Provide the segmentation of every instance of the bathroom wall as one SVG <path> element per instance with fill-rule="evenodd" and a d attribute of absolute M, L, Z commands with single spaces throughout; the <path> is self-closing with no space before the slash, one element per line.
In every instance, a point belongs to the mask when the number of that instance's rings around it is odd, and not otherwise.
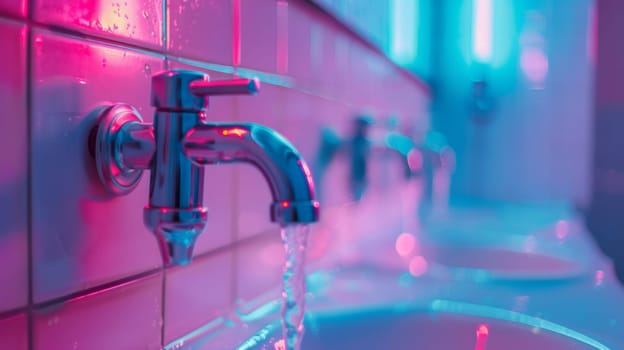
<path fill-rule="evenodd" d="M 594 94 L 594 110 L 595 116 L 593 120 L 594 150 L 592 194 L 592 202 L 587 214 L 588 226 L 598 245 L 612 261 L 620 282 L 624 282 L 624 251 L 620 248 L 624 246 L 624 235 L 621 229 L 624 225 L 622 214 L 624 210 L 624 159 L 622 155 L 624 126 L 624 88 L 621 77 L 624 72 L 624 48 L 621 44 L 621 34 L 624 30 L 624 23 L 620 20 L 624 14 L 624 3 L 617 0 L 599 0 L 597 4 L 597 48 L 596 80 Z"/>
<path fill-rule="evenodd" d="M 188 266 L 163 269 L 155 240 L 142 224 L 142 207 L 147 203 L 148 177 L 144 175 L 138 188 L 127 196 L 114 198 L 102 191 L 86 143 L 95 122 L 94 109 L 106 103 L 121 102 L 135 106 L 149 122 L 153 111 L 149 104 L 150 76 L 163 69 L 178 68 L 206 71 L 215 80 L 235 76 L 259 76 L 263 83 L 261 94 L 254 97 L 220 97 L 211 99 L 208 119 L 260 122 L 275 128 L 289 138 L 309 161 L 314 159 L 321 126 L 328 125 L 346 135 L 353 114 L 365 110 L 380 116 L 396 113 L 406 125 L 427 126 L 428 90 L 419 80 L 395 67 L 384 56 L 316 8 L 301 0 L 226 0 L 214 1 L 184 0 L 83 0 L 0 1 L 0 63 L 0 101 L 5 110 L 0 119 L 0 240 L 0 341 L 6 349 L 159 349 L 195 329 L 236 309 L 244 311 L 277 295 L 283 253 L 277 228 L 268 221 L 270 193 L 258 171 L 246 166 L 210 166 L 204 190 L 211 221 L 196 245 L 196 260 Z M 310 259 L 314 262 L 331 253 L 333 235 L 348 199 L 336 195 L 322 207 L 327 217 L 312 229 Z M 338 166 L 319 189 L 326 193 L 347 186 Z"/>
<path fill-rule="evenodd" d="M 459 196 L 494 200 L 531 201 L 563 201 L 582 206 L 588 206 L 591 192 L 592 127 L 594 55 L 592 29 L 594 0 L 560 1 L 552 0 L 481 1 L 463 0 L 435 1 L 436 25 L 433 89 L 433 125 L 447 135 L 452 146 L 456 149 L 458 162 L 453 185 L 454 195 Z M 483 4 L 485 16 L 478 30 L 473 25 L 475 3 Z M 475 41 L 479 41 L 482 52 L 475 52 Z M 485 93 L 481 93 L 482 86 L 473 82 L 486 82 Z"/>

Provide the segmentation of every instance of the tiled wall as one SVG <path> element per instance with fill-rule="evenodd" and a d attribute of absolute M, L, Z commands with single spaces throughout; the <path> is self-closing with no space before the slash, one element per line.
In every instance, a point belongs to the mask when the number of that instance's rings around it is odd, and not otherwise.
<path fill-rule="evenodd" d="M 125 197 L 112 198 L 102 192 L 86 147 L 87 137 L 94 123 L 93 109 L 108 101 L 132 103 L 149 122 L 153 108 L 149 107 L 150 75 L 165 68 L 205 70 L 213 79 L 257 75 L 263 80 L 263 91 L 256 97 L 212 98 L 208 115 L 211 120 L 259 121 L 278 130 L 289 138 L 309 161 L 314 158 L 321 126 L 330 125 L 346 135 L 352 115 L 364 109 L 380 116 L 395 113 L 407 121 L 426 124 L 427 90 L 420 82 L 392 66 L 388 61 L 313 6 L 303 1 L 249 0 L 81 0 L 0 0 L 0 102 L 4 110 L 0 119 L 0 295 L 0 343 L 8 349 L 158 349 L 212 319 L 278 285 L 281 260 L 279 234 L 268 218 L 269 192 L 259 172 L 245 166 L 212 166 L 207 172 L 205 196 L 210 215 L 209 227 L 199 240 L 192 265 L 163 270 L 155 240 L 142 224 L 142 208 L 147 202 L 148 179 L 145 175 L 137 189 Z M 331 238 L 330 215 L 313 230 Z M 344 177 L 336 176 L 323 190 L 343 187 Z M 335 201 L 322 208 L 329 214 L 344 202 Z M 316 247 L 315 257 L 322 256 L 327 249 Z"/>

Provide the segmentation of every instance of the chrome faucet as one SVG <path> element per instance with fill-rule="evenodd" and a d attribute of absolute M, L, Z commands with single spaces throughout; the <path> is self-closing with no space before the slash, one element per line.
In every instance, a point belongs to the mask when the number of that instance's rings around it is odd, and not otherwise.
<path fill-rule="evenodd" d="M 412 175 L 409 159 L 410 152 L 414 149 L 414 145 L 410 138 L 397 132 L 387 133 L 382 140 L 374 140 L 370 134 L 371 125 L 374 124 L 374 119 L 365 115 L 359 115 L 354 118 L 352 134 L 347 140 L 341 140 L 330 128 L 322 131 L 319 149 L 317 156 L 315 173 L 322 176 L 330 162 L 340 153 L 347 154 L 350 163 L 349 184 L 353 200 L 359 201 L 365 193 L 368 186 L 368 165 L 373 155 L 382 153 L 399 156 L 400 162 L 404 170 L 405 178 L 409 179 Z"/>
<path fill-rule="evenodd" d="M 149 201 L 144 210 L 144 224 L 157 236 L 164 264 L 184 265 L 191 261 L 194 242 L 207 224 L 207 210 L 203 205 L 204 164 L 245 162 L 252 164 L 262 172 L 271 189 L 273 200 L 270 209 L 271 220 L 282 225 L 316 222 L 319 217 L 319 204 L 315 199 L 312 175 L 305 161 L 292 144 L 274 130 L 258 124 L 248 123 L 211 123 L 206 120 L 205 111 L 210 95 L 256 94 L 261 86 L 257 79 L 239 79 L 211 82 L 206 74 L 192 71 L 173 70 L 159 73 L 152 77 L 151 103 L 156 109 L 153 124 L 144 123 L 139 113 L 133 107 L 123 104 L 112 105 L 102 112 L 90 143 L 100 179 L 110 193 L 120 196 L 131 191 L 137 186 L 143 170 L 150 169 L 150 186 Z"/>

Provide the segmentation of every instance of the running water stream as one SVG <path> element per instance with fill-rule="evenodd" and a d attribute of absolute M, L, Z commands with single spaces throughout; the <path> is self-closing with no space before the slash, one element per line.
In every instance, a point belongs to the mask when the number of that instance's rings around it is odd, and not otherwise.
<path fill-rule="evenodd" d="M 306 282 L 305 268 L 306 248 L 309 229 L 309 225 L 291 225 L 282 227 L 281 234 L 285 249 L 286 254 L 283 270 L 283 285 L 282 298 L 283 302 L 281 311 L 283 332 L 283 349 L 288 350 L 299 350 L 303 336 L 304 331 L 303 320 L 304 322 L 305 304 Z"/>

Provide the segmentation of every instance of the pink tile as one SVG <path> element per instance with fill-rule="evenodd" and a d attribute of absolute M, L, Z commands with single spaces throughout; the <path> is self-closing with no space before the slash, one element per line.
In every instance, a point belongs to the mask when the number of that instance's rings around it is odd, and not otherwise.
<path fill-rule="evenodd" d="M 302 87 L 308 89 L 315 86 L 318 70 L 312 63 L 313 56 L 311 51 L 312 47 L 311 40 L 312 35 L 311 30 L 314 25 L 312 17 L 307 8 L 307 4 L 296 2 L 290 2 L 288 6 L 289 10 L 288 13 L 288 73 L 296 79 L 298 87 Z"/>
<path fill-rule="evenodd" d="M 101 350 L 108 349 L 161 349 L 162 311 L 162 273 L 157 274 L 64 302 L 36 310 L 33 315 L 34 349 L 40 350 L 77 349 Z"/>
<path fill-rule="evenodd" d="M 243 304 L 251 302 L 256 298 L 268 292 L 275 292 L 274 297 L 279 296 L 279 289 L 281 285 L 282 272 L 282 268 L 284 261 L 284 250 L 278 228 L 273 232 L 262 235 L 243 243 L 236 248 L 236 296 Z"/>
<path fill-rule="evenodd" d="M 211 255 L 195 259 L 190 265 L 167 269 L 165 300 L 165 345 L 170 343 L 220 316 L 226 315 L 231 310 L 233 303 L 233 250 L 228 250 Z"/>
<path fill-rule="evenodd" d="M 208 209 L 208 224 L 205 231 L 198 238 L 194 251 L 195 256 L 229 244 L 233 241 L 233 230 L 232 226 L 233 216 L 233 192 L 235 167 L 227 164 L 206 166 L 204 190 L 204 204 Z M 235 97 L 223 96 L 210 97 L 209 106 L 206 114 L 208 121 L 223 122 L 235 120 Z M 171 60 L 168 66 L 172 69 L 180 69 L 200 71 L 209 74 L 211 80 L 218 80 L 231 79 L 232 75 L 207 70 L 197 67 Z"/>
<path fill-rule="evenodd" d="M 4 349 L 20 350 L 24 350 L 28 349 L 27 315 L 24 313 L 2 319 L 0 319 L 0 341 Z"/>
<path fill-rule="evenodd" d="M 373 90 L 379 83 L 375 78 L 376 72 L 371 70 L 369 66 L 371 51 L 359 43 L 351 40 L 348 59 L 348 73 L 349 77 L 346 83 L 347 97 L 348 102 L 365 110 L 371 110 L 376 108 L 376 96 L 372 94 Z"/>
<path fill-rule="evenodd" d="M 27 299 L 27 215 L 27 134 L 25 45 L 26 37 L 26 28 L 8 21 L 0 20 L 0 31 L 4 37 L 0 44 L 0 50 L 12 53 L 3 57 L 3 64 L 0 69 L 0 103 L 3 107 L 3 115 L 0 119 L 0 149 L 6 151 L 0 153 L 0 218 L 0 265 L 4 266 L 0 271 L 0 307 L 0 311 L 17 308 L 26 305 Z"/>
<path fill-rule="evenodd" d="M 7 0 L 0 2 L 0 14 L 4 13 L 16 16 L 25 17 L 27 13 L 27 0 Z"/>
<path fill-rule="evenodd" d="M 129 50 L 124 50 L 70 39 L 37 30 L 33 36 L 33 123 L 32 127 L 33 263 L 34 299 L 38 302 L 64 295 L 129 275 L 161 266 L 161 259 L 154 236 L 143 226 L 143 207 L 147 204 L 149 175 L 145 173 L 137 189 L 128 195 L 114 198 L 103 192 L 87 148 L 87 140 L 95 121 L 90 112 L 106 101 L 117 101 L 131 104 L 139 110 L 146 121 L 151 122 L 153 110 L 149 105 L 150 87 L 150 76 L 162 67 L 163 58 Z"/>
<path fill-rule="evenodd" d="M 161 49 L 163 45 L 162 38 L 162 25 L 163 21 L 162 4 L 161 0 L 120 0 L 116 1 L 102 0 L 36 0 L 33 7 L 35 20 L 48 24 L 56 25 L 77 30 L 86 33 L 119 41 L 132 43 L 156 49 Z"/>
<path fill-rule="evenodd" d="M 228 65 L 232 65 L 233 38 L 232 1 L 171 0 L 167 2 L 168 19 L 167 24 L 167 48 L 169 53 L 177 56 Z"/>
<path fill-rule="evenodd" d="M 260 0 L 250 1 L 246 0 L 241 2 L 241 60 L 240 65 L 244 67 L 256 69 L 268 72 L 277 72 L 278 48 L 278 34 L 280 41 L 280 59 L 281 73 L 287 73 L 283 68 L 287 68 L 288 52 L 287 40 L 288 36 L 287 28 L 283 28 L 282 32 L 278 33 L 278 10 L 280 15 L 279 20 L 287 23 L 288 9 L 288 2 L 281 0 Z M 281 26 L 285 25 L 280 23 Z"/>
<path fill-rule="evenodd" d="M 250 165 L 236 165 L 238 189 L 236 192 L 238 200 L 238 226 L 237 239 L 244 239 L 266 231 L 273 231 L 278 230 L 278 224 L 271 222 L 270 217 L 270 205 L 274 202 L 267 182 L 258 169 Z"/>

